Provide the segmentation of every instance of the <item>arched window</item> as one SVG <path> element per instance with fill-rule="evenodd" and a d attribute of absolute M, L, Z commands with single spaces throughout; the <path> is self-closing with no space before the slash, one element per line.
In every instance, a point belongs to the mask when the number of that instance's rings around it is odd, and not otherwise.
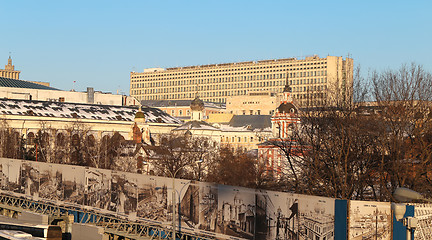
<path fill-rule="evenodd" d="M 31 132 L 27 134 L 27 144 L 32 145 L 35 143 L 35 136 L 33 132 Z"/>
<path fill-rule="evenodd" d="M 65 138 L 63 134 L 62 133 L 58 133 L 60 134 L 57 134 L 56 139 L 56 145 L 59 146 L 64 146 L 65 144 Z"/>
<path fill-rule="evenodd" d="M 95 145 L 95 140 L 94 136 L 90 134 L 90 136 L 89 134 L 86 138 L 86 145 L 89 147 L 94 147 Z"/>
<path fill-rule="evenodd" d="M 78 134 L 74 134 L 72 137 L 72 146 L 79 146 L 80 142 L 80 139 Z"/>

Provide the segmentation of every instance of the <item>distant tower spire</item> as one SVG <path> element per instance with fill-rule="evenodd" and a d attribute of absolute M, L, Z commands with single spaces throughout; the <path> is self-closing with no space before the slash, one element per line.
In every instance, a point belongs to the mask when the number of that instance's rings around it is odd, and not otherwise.
<path fill-rule="evenodd" d="M 283 92 L 283 100 L 281 100 L 285 103 L 289 102 L 293 102 L 291 93 L 292 91 L 292 89 L 289 84 L 289 78 L 288 73 L 287 71 L 286 82 Z"/>
<path fill-rule="evenodd" d="M 12 66 L 11 52 L 9 52 L 8 65 L 11 66 Z"/>

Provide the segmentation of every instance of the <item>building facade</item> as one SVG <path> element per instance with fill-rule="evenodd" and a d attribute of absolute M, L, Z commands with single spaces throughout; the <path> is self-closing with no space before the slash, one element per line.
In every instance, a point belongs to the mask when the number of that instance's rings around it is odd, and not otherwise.
<path fill-rule="evenodd" d="M 89 86 L 85 92 L 69 91 L 65 91 L 37 83 L 39 82 L 27 81 L 0 77 L 0 98 L 8 99 L 27 100 L 47 101 L 52 102 L 62 102 L 77 103 L 90 104 L 111 105 L 122 106 L 139 105 L 138 101 L 133 97 L 122 95 L 117 95 L 109 93 L 104 93 L 100 91 L 96 91 Z"/>
<path fill-rule="evenodd" d="M 246 96 L 231 96 L 227 97 L 226 104 L 226 112 L 237 115 L 273 115 L 274 111 L 278 106 L 281 98 L 280 94 L 265 92 L 261 92 L 257 93 L 251 93 Z"/>
<path fill-rule="evenodd" d="M 334 56 L 329 56 L 321 58 L 316 55 L 302 59 L 293 58 L 244 62 L 170 68 L 156 68 L 146 69 L 142 72 L 130 72 L 130 95 L 140 100 L 174 100 L 193 99 L 198 91 L 203 101 L 226 103 L 229 96 L 244 96 L 260 92 L 281 93 L 287 80 L 293 89 L 293 96 L 299 104 L 311 103 L 315 105 L 320 103 L 321 99 L 328 97 L 339 98 L 350 94 L 353 78 L 353 59 Z"/>
<path fill-rule="evenodd" d="M 8 63 L 9 64 L 5 65 L 5 69 L 0 69 L 0 77 L 2 77 L 14 79 L 19 79 L 19 77 L 20 71 L 15 70 L 15 66 L 13 65 L 12 64 L 12 60 L 10 56 L 9 55 Z"/>

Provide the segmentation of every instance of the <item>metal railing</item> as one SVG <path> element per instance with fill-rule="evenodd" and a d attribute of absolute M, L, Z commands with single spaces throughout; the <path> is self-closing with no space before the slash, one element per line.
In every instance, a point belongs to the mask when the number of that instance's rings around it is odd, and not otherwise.
<path fill-rule="evenodd" d="M 173 230 L 169 227 L 165 226 L 142 219 L 135 221 L 131 221 L 121 216 L 116 216 L 116 213 L 112 212 L 101 213 L 96 209 L 87 206 L 62 202 L 54 202 L 50 200 L 41 200 L 37 201 L 23 197 L 13 196 L 3 190 L 0 194 L 0 209 L 18 213 L 24 211 L 29 211 L 50 216 L 54 219 L 69 219 L 68 215 L 74 215 L 74 222 L 79 223 L 96 225 L 104 228 L 105 234 L 109 235 L 113 240 L 115 236 L 120 236 L 129 239 L 172 239 Z M 214 237 L 193 233 L 183 232 L 176 231 L 176 239 L 187 240 L 196 240 L 215 239 Z"/>

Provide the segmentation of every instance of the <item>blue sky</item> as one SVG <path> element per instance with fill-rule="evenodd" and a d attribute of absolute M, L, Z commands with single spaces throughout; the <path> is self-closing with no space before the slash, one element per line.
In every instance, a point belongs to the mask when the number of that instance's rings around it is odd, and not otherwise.
<path fill-rule="evenodd" d="M 423 65 L 425 69 L 432 72 L 432 3 L 428 1 L 242 1 L 231 0 L 205 1 L 79 1 L 4 1 L 0 2 L 0 21 L 2 26 L 0 42 L 0 66 L 5 65 L 10 51 L 17 69 L 22 71 L 20 79 L 51 82 L 51 86 L 65 90 L 75 89 L 82 92 L 87 86 L 106 92 L 121 92 L 129 94 L 129 71 L 141 71 L 145 68 L 186 66 L 219 63 L 319 55 L 352 56 L 356 65 L 360 64 L 363 70 L 398 68 L 404 63 L 416 62 Z"/>

